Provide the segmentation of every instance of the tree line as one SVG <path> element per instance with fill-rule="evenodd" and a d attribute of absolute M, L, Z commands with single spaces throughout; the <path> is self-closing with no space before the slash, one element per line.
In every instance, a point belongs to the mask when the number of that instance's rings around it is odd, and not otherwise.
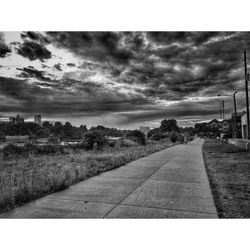
<path fill-rule="evenodd" d="M 29 137 L 34 139 L 38 138 L 42 138 L 52 136 L 58 137 L 63 140 L 72 139 L 78 140 L 83 139 L 86 132 L 91 131 L 97 131 L 101 133 L 105 136 L 121 137 L 125 135 L 129 130 L 119 130 L 115 128 L 107 128 L 103 126 L 98 125 L 98 126 L 87 129 L 86 125 L 74 126 L 69 122 L 62 123 L 58 121 L 53 124 L 48 121 L 44 121 L 41 126 L 35 123 L 28 122 L 26 123 L 14 124 L 8 123 L 0 124 L 0 138 L 3 139 L 7 135 L 11 136 L 22 135 L 29 135 Z"/>

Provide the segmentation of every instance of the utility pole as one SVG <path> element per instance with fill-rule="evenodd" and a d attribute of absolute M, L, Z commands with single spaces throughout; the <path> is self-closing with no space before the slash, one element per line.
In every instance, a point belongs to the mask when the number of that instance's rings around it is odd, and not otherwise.
<path fill-rule="evenodd" d="M 221 101 L 222 105 L 222 120 L 224 121 L 225 116 L 224 115 L 224 100 Z"/>
<path fill-rule="evenodd" d="M 235 94 L 239 92 L 237 91 L 236 90 L 233 94 L 234 104 L 234 108 L 235 112 L 234 117 L 235 115 L 234 124 L 235 122 L 234 127 L 235 125 L 234 133 L 234 137 L 237 138 L 237 114 L 236 101 Z"/>
<path fill-rule="evenodd" d="M 248 139 L 250 139 L 250 127 L 249 122 L 250 124 L 249 113 L 249 106 L 248 91 L 248 79 L 247 79 L 248 77 L 247 66 L 246 51 L 244 51 L 244 60 L 245 76 L 245 83 L 246 99 L 246 103 L 247 119 L 248 135 Z"/>

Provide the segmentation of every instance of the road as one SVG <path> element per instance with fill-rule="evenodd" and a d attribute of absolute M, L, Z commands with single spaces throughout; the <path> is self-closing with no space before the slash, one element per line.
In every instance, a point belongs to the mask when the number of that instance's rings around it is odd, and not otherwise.
<path fill-rule="evenodd" d="M 106 172 L 100 175 L 81 182 L 63 191 L 52 194 L 0 215 L 3 218 L 217 218 L 217 213 L 205 169 L 202 153 L 202 148 L 203 140 L 198 138 L 186 145 L 184 144 L 174 146 L 137 160 L 130 163 L 117 169 Z"/>

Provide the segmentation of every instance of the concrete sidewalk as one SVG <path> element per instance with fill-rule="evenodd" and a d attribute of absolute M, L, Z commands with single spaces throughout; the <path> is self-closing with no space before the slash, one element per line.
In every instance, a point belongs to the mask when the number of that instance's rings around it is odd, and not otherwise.
<path fill-rule="evenodd" d="M 203 140 L 196 139 L 187 145 L 178 145 L 158 152 L 130 163 L 117 169 L 102 174 L 79 183 L 63 191 L 52 194 L 6 213 L 0 215 L 3 218 L 217 218 L 217 213 L 203 162 L 202 149 Z"/>

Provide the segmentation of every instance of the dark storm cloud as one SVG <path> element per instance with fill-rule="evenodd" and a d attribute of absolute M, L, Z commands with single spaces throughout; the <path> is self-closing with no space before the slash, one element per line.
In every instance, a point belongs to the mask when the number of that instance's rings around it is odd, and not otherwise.
<path fill-rule="evenodd" d="M 5 44 L 0 41 L 0 57 L 2 57 L 2 58 L 6 56 L 7 54 L 11 52 L 11 49 Z"/>
<path fill-rule="evenodd" d="M 5 43 L 4 38 L 2 33 L 0 31 L 0 57 L 3 58 L 9 53 L 11 52 L 11 48 L 7 45 Z"/>
<path fill-rule="evenodd" d="M 32 40 L 43 44 L 47 44 L 50 43 L 49 39 L 45 36 L 38 32 L 29 31 L 27 32 L 22 32 L 21 34 L 21 38 L 26 41 L 27 40 Z"/>
<path fill-rule="evenodd" d="M 62 71 L 61 65 L 62 66 L 59 62 L 58 64 L 55 64 L 54 67 L 56 69 L 59 71 Z"/>
<path fill-rule="evenodd" d="M 19 48 L 17 48 L 17 52 L 24 57 L 26 57 L 30 59 L 32 61 L 38 59 L 41 61 L 48 59 L 52 58 L 50 57 L 52 56 L 50 51 L 44 46 L 37 42 L 31 41 L 25 41 L 25 42 L 21 44 Z"/>
<path fill-rule="evenodd" d="M 73 63 L 67 63 L 67 66 L 71 67 L 75 67 L 77 66 Z"/>
<path fill-rule="evenodd" d="M 199 45 L 218 35 L 220 33 L 218 32 L 148 32 L 148 37 L 154 41 L 160 44 L 180 43 L 190 43 L 194 45 Z M 229 32 L 226 34 L 230 34 Z"/>
<path fill-rule="evenodd" d="M 55 47 L 69 51 L 79 59 L 79 65 L 69 62 L 62 65 L 58 63 L 53 66 L 64 76 L 59 80 L 55 77 L 50 78 L 46 71 L 49 67 L 45 65 L 42 71 L 29 67 L 19 67 L 21 77 L 34 80 L 33 84 L 28 84 L 26 79 L 20 81 L 20 95 L 14 96 L 17 100 L 24 101 L 25 94 L 33 106 L 20 105 L 24 113 L 35 106 L 41 112 L 73 116 L 86 113 L 95 115 L 107 113 L 119 114 L 118 124 L 129 124 L 135 122 L 151 121 L 168 117 L 173 117 L 177 118 L 203 116 L 210 117 L 218 113 L 218 102 L 212 99 L 219 93 L 230 94 L 236 90 L 243 91 L 244 77 L 244 70 L 242 66 L 243 50 L 250 51 L 250 32 L 99 32 L 49 32 L 44 35 L 37 32 L 27 32 L 22 34 L 23 44 L 19 45 L 19 54 L 32 60 L 38 59 L 42 60 L 51 58 L 51 53 L 46 47 L 49 42 Z M 192 101 L 192 97 L 205 97 L 204 101 Z M 244 108 L 244 103 L 239 100 L 239 109 Z M 31 92 L 40 98 L 31 98 Z M 231 104 L 227 106 L 227 111 L 231 112 Z M 166 105 L 158 105 L 162 100 Z M 67 66 L 69 70 L 67 72 L 63 71 Z"/>
<path fill-rule="evenodd" d="M 108 91 L 100 84 L 92 82 L 85 82 L 75 81 L 71 79 L 65 79 L 60 81 L 56 81 L 48 83 L 44 82 L 37 82 L 29 83 L 25 80 L 21 80 L 17 79 L 0 77 L 0 94 L 7 97 L 9 101 L 14 101 L 20 104 L 17 106 L 5 104 L 1 106 L 3 111 L 14 111 L 15 109 L 23 113 L 30 113 L 38 112 L 49 115 L 70 115 L 73 117 L 85 114 L 91 115 L 91 113 L 99 114 L 117 112 L 121 112 L 129 110 L 139 110 L 143 109 L 148 110 L 152 109 L 152 103 L 148 100 L 139 95 L 132 95 L 128 96 L 114 91 Z M 71 91 L 67 91 L 70 87 Z"/>
<path fill-rule="evenodd" d="M 44 75 L 47 73 L 44 71 L 42 71 L 38 70 L 31 66 L 27 67 L 21 68 L 18 68 L 16 69 L 22 71 L 20 75 L 18 75 L 19 77 L 26 78 L 35 78 L 42 81 L 49 81 L 49 83 L 52 79 Z"/>
<path fill-rule="evenodd" d="M 140 81 L 146 84 L 154 90 L 161 86 L 162 92 L 170 90 L 175 92 L 176 96 L 184 96 L 195 93 L 214 86 L 222 87 L 226 90 L 232 89 L 232 84 L 243 77 L 238 75 L 232 76 L 232 71 L 241 67 L 242 61 L 242 54 L 244 49 L 250 50 L 250 42 L 249 33 L 216 33 L 218 32 L 197 34 L 195 33 L 169 33 L 153 33 L 154 39 L 168 47 L 156 47 L 148 51 L 148 57 L 154 55 L 158 58 L 148 66 L 145 59 L 141 68 L 137 69 L 133 66 L 127 73 L 128 79 L 133 77 L 135 83 Z M 168 63 L 169 67 L 157 68 L 155 64 L 164 62 Z M 177 41 L 185 44 L 182 46 L 176 44 Z M 149 38 L 153 34 L 148 34 Z M 175 69 L 179 67 L 179 70 Z"/>
<path fill-rule="evenodd" d="M 100 61 L 113 61 L 117 63 L 127 63 L 129 59 L 133 58 L 131 51 L 124 47 L 120 46 L 120 41 L 121 36 L 117 33 L 111 32 L 62 32 L 64 33 L 58 32 L 50 32 L 46 33 L 49 35 L 51 41 L 57 44 L 57 46 L 67 49 L 74 53 L 78 56 L 83 56 L 96 59 Z"/>

